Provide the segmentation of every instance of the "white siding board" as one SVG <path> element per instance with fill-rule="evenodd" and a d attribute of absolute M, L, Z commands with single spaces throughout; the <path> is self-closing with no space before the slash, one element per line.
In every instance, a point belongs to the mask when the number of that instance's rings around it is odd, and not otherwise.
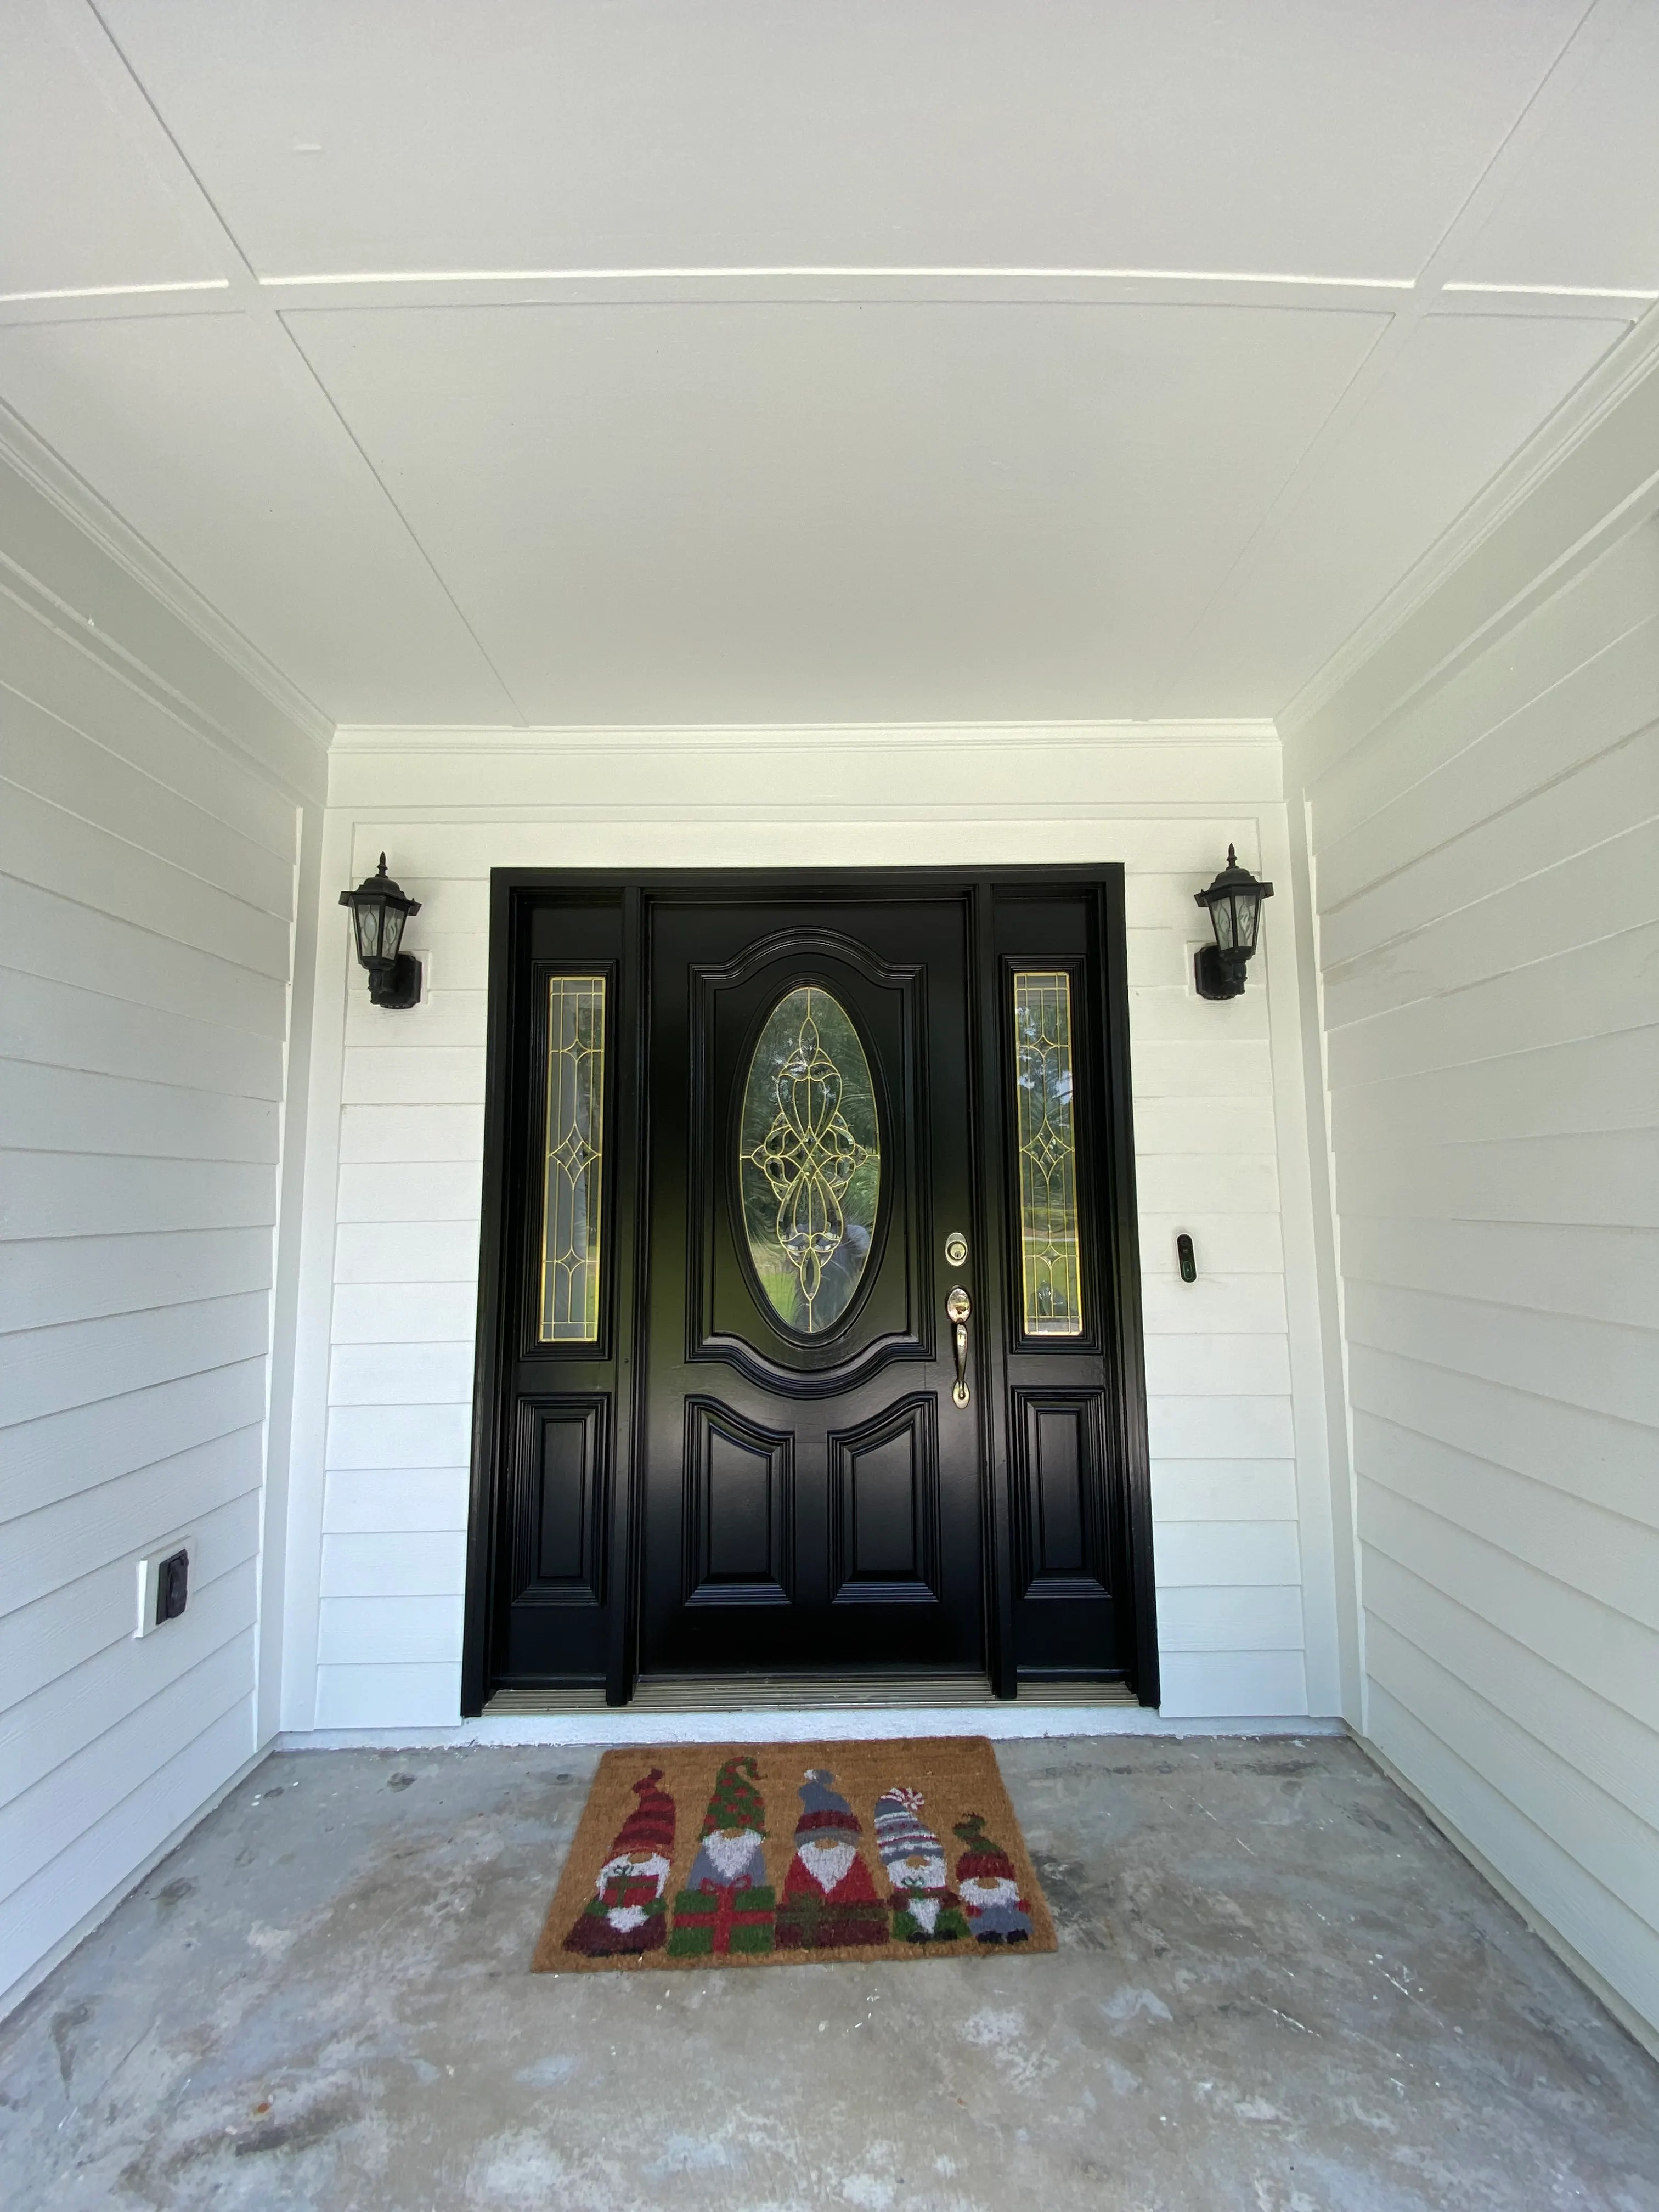
<path fill-rule="evenodd" d="M 1659 921 L 1597 943 L 1576 945 L 1552 957 L 1340 1028 L 1331 1027 L 1327 1041 L 1329 1081 L 1335 1091 L 1352 1082 L 1373 1082 L 1415 1070 L 1461 1066 L 1624 1030 L 1632 1025 L 1630 1009 L 1647 1004 L 1659 959 Z"/>
<path fill-rule="evenodd" d="M 1634 1028 L 1452 1068 L 1422 1071 L 1373 1083 L 1348 1085 L 1333 1099 L 1332 1141 L 1346 1151 L 1378 1150 L 1390 1145 L 1472 1142 L 1655 1127 L 1659 1109 L 1659 1036 L 1652 1027 Z M 1632 1020 L 1640 1021 L 1644 1009 L 1632 1007 Z"/>
<path fill-rule="evenodd" d="M 1172 1717 L 1280 1717 L 1298 1716 L 1309 1711 L 1304 1662 L 1300 1650 L 1194 1652 L 1171 1650 L 1162 1656 L 1162 1712 Z"/>
<path fill-rule="evenodd" d="M 394 1663 L 325 1664 L 319 1668 L 316 1724 L 321 1729 L 359 1728 L 384 1729 L 453 1726 L 459 1713 L 460 1665 L 455 1662 Z"/>
<path fill-rule="evenodd" d="M 287 987 L 283 978 L 252 971 L 211 950 L 204 951 L 33 884 L 0 875 L 0 940 L 7 965 L 38 977 L 125 1000 L 137 1007 L 161 1009 L 234 1033 L 245 1030 L 282 1045 L 287 1029 Z"/>
<path fill-rule="evenodd" d="M 1164 1583 L 1160 1559 L 1158 1584 L 1160 1648 L 1166 1652 L 1238 1653 L 1261 1651 L 1301 1653 L 1304 1627 L 1299 1583 L 1260 1585 L 1220 1582 L 1210 1586 Z M 1218 1706 L 1218 1714 L 1233 1709 Z"/>
<path fill-rule="evenodd" d="M 274 1224 L 276 1177 L 270 1166 L 163 1159 L 131 1160 L 117 1156 L 37 1152 L 9 1154 L 0 1175 L 0 1240 L 146 1232 L 174 1229 Z"/>
<path fill-rule="evenodd" d="M 280 1120 L 276 1102 L 225 1096 L 179 1085 L 125 1079 L 31 1062 L 12 1062 L 0 1103 L 0 1145 L 20 1151 L 95 1152 L 147 1158 L 215 1159 L 276 1165 L 279 1152 Z"/>
<path fill-rule="evenodd" d="M 1441 1220 L 1353 1213 L 1344 1217 L 1344 1265 L 1350 1279 L 1492 1300 L 1544 1313 L 1563 1313 L 1651 1329 L 1659 1328 L 1659 1231 L 1583 1224 Z"/>
<path fill-rule="evenodd" d="M 1167 1544 L 1170 1524 L 1185 1522 L 1234 1523 L 1254 1520 L 1295 1522 L 1298 1510 L 1296 1465 L 1291 1460 L 1181 1460 L 1161 1458 L 1152 1462 L 1152 1475 L 1154 1516 L 1160 1528 L 1160 1544 Z"/>
<path fill-rule="evenodd" d="M 417 1050 L 406 1047 L 381 1048 L 350 1048 L 346 1054 L 343 1097 L 347 1105 L 404 1105 L 463 1103 L 482 1106 L 483 1093 L 483 1051 L 471 1048 L 433 1047 Z"/>
<path fill-rule="evenodd" d="M 113 1478 L 263 1421 L 265 1413 L 264 1359 L 250 1359 L 235 1365 L 159 1383 L 121 1397 L 94 1401 L 13 1428 L 6 1436 L 6 1451 L 0 1462 L 0 1520 L 94 1488 Z"/>
<path fill-rule="evenodd" d="M 147 930 L 228 959 L 275 981 L 286 978 L 289 957 L 289 927 L 276 916 L 265 913 L 11 783 L 0 785 L 0 870 L 47 890 L 66 882 L 95 884 L 100 909 Z"/>
<path fill-rule="evenodd" d="M 419 1221 L 341 1223 L 336 1237 L 336 1279 L 343 1284 L 396 1284 L 410 1279 L 477 1285 L 478 1261 L 479 1222 L 476 1211 L 472 1217 L 433 1222 Z"/>
<path fill-rule="evenodd" d="M 470 1392 L 466 1403 L 450 1406 L 390 1407 L 338 1407 L 330 1409 L 327 1427 L 327 1468 L 465 1467 L 470 1461 L 471 1413 Z"/>
<path fill-rule="evenodd" d="M 323 1533 L 374 1536 L 386 1533 L 455 1531 L 465 1534 L 469 1514 L 469 1481 L 465 1468 L 334 1469 L 326 1479 Z"/>
<path fill-rule="evenodd" d="M 474 1286 L 465 1282 L 404 1282 L 364 1285 L 340 1282 L 336 1286 L 332 1313 L 332 1340 L 337 1346 L 462 1344 L 471 1362 L 477 1302 Z"/>
<path fill-rule="evenodd" d="M 1479 902 L 1423 924 L 1410 933 L 1359 953 L 1326 971 L 1327 1018 L 1334 1030 L 1400 1008 L 1424 997 L 1444 995 L 1556 957 L 1563 946 L 1581 946 L 1647 926 L 1654 917 L 1652 884 L 1659 869 L 1659 824 L 1644 823 Z"/>
<path fill-rule="evenodd" d="M 1354 1434 L 1377 1465 L 1385 1464 L 1392 1450 L 1432 1461 L 1436 1445 L 1504 1468 L 1631 1519 L 1653 1523 L 1659 1459 L 1650 1431 L 1607 1416 L 1510 1389 L 1447 1368 L 1422 1365 L 1357 1346 L 1352 1355 Z"/>
<path fill-rule="evenodd" d="M 425 1662 L 451 1663 L 459 1657 L 463 1599 L 458 1595 L 325 1597 L 320 1606 L 319 1652 L 319 1664 Z"/>
<path fill-rule="evenodd" d="M 268 1297 L 262 1291 L 234 1297 L 152 1308 L 140 1313 L 95 1318 L 19 1333 L 9 1340 L 4 1370 L 0 1373 L 0 1425 L 21 1423 L 127 1394 L 150 1385 L 262 1357 L 269 1330 Z"/>
<path fill-rule="evenodd" d="M 1214 1212 L 1196 1206 L 1162 1211 L 1147 1206 L 1143 1194 L 1138 1216 L 1142 1269 L 1149 1276 L 1162 1267 L 1173 1271 L 1176 1266 L 1176 1239 L 1183 1231 L 1192 1234 L 1200 1282 L 1208 1270 L 1222 1275 L 1249 1274 L 1282 1279 L 1285 1261 L 1282 1228 L 1277 1211 L 1253 1213 Z"/>
<path fill-rule="evenodd" d="M 10 1061 L 36 1061 L 104 1075 L 260 1100 L 279 1101 L 283 1093 L 283 1059 L 280 1039 L 131 1003 L 109 994 L 28 975 L 0 964 L 0 1054 Z"/>
<path fill-rule="evenodd" d="M 1518 717 L 1536 712 L 1545 731 L 1553 727 L 1558 757 L 1571 763 L 1574 731 L 1583 725 L 1583 694 L 1566 687 L 1577 672 L 1603 661 L 1601 684 L 1610 680 L 1603 658 L 1625 638 L 1650 631 L 1659 599 L 1659 534 L 1650 526 L 1631 536 L 1443 680 L 1419 693 L 1385 726 L 1386 744 L 1355 744 L 1316 777 L 1310 789 L 1321 825 L 1321 848 L 1338 843 L 1356 826 L 1375 819 L 1399 794 L 1426 787 L 1431 778 L 1467 757 L 1492 733 L 1507 731 Z M 1648 662 L 1638 681 L 1633 726 L 1647 718 L 1638 702 L 1659 696 L 1659 675 Z M 1494 787 L 1492 811 L 1506 803 L 1508 793 Z M 1589 749 L 1601 750 L 1599 736 Z"/>
<path fill-rule="evenodd" d="M 463 1594 L 466 1547 L 464 1531 L 382 1531 L 373 1533 L 330 1533 L 324 1537 L 321 1589 L 325 1600 L 341 1598 L 456 1595 Z"/>
<path fill-rule="evenodd" d="M 1166 1273 L 1162 1251 L 1143 1255 L 1143 1323 L 1149 1334 L 1191 1335 L 1284 1334 L 1288 1326 L 1283 1279 L 1277 1274 L 1203 1273 L 1192 1285 L 1182 1281 L 1172 1263 Z"/>
<path fill-rule="evenodd" d="M 198 1523 L 257 1492 L 262 1475 L 261 1431 L 251 1426 L 115 1478 L 88 1492 L 63 1496 L 9 1524 L 8 1540 L 16 1547 L 19 1563 L 9 1582 L 7 1611 L 66 1586 L 116 1559 L 136 1557 L 177 1531 L 202 1534 Z M 128 1632 L 133 1627 L 135 1587 L 130 1578 L 123 1617 Z M 257 1518 L 251 1508 L 234 1525 L 256 1540 Z"/>
<path fill-rule="evenodd" d="M 11 694 L 0 693 L 0 778 L 227 893 L 240 902 L 286 920 L 292 912 L 292 818 L 285 849 L 276 853 L 243 836 L 234 825 L 131 767 L 103 745 L 92 744 L 70 726 Z"/>
<path fill-rule="evenodd" d="M 1148 1332 L 1145 1347 L 1146 1383 L 1149 1393 L 1170 1395 L 1181 1392 L 1205 1395 L 1254 1395 L 1289 1397 L 1291 1386 L 1288 1346 L 1283 1335 L 1257 1334 L 1213 1335 L 1193 1333 L 1164 1335 Z"/>
<path fill-rule="evenodd" d="M 1659 1341 L 1650 1331 L 1557 1314 L 1538 1314 L 1480 1301 L 1356 1281 L 1350 1287 L 1348 1310 L 1352 1340 L 1412 1358 L 1650 1428 L 1659 1426 Z"/>
<path fill-rule="evenodd" d="M 1452 1146 L 1382 1147 L 1339 1159 L 1335 1180 L 1340 1206 L 1367 1213 L 1425 1213 L 1463 1219 L 1569 1224 L 1618 1228 L 1659 1226 L 1659 1146 L 1650 1132 L 1624 1130 Z"/>
<path fill-rule="evenodd" d="M 1178 1588 L 1218 1588 L 1231 1584 L 1300 1588 L 1301 1571 L 1297 1522 L 1293 1516 L 1279 1521 L 1257 1519 L 1196 1521 L 1178 1521 L 1158 1530 L 1156 1577 L 1159 1589 Z"/>
<path fill-rule="evenodd" d="M 477 1221 L 482 1201 L 479 1169 L 471 1163 L 423 1162 L 411 1164 L 355 1163 L 341 1166 L 338 1187 L 338 1218 L 341 1223 Z"/>
<path fill-rule="evenodd" d="M 1460 1679 L 1516 1726 L 1557 1751 L 1571 1765 L 1653 1830 L 1655 1854 L 1659 1857 L 1659 1764 L 1653 1759 L 1650 1734 L 1638 1720 L 1599 1697 L 1420 1578 L 1378 1553 L 1367 1572 L 1367 1611 L 1376 1632 L 1402 1638 L 1421 1653 L 1444 1652 Z"/>
<path fill-rule="evenodd" d="M 438 1344 L 424 1342 L 413 1345 L 356 1344 L 337 1345 L 331 1358 L 330 1404 L 363 1407 L 470 1404 L 474 1371 L 473 1344 Z"/>
<path fill-rule="evenodd" d="M 481 1104 L 410 1104 L 398 1100 L 373 1106 L 350 1105 L 343 1109 L 340 1126 L 340 1157 L 343 1162 L 395 1164 L 439 1161 L 482 1164 L 483 1117 Z"/>
<path fill-rule="evenodd" d="M 1295 1447 L 1291 1402 L 1289 1398 L 1199 1396 L 1148 1396 L 1148 1424 L 1151 1450 L 1154 1458 L 1243 1458 L 1294 1457 Z"/>
<path fill-rule="evenodd" d="M 1607 848 L 1607 859 L 1616 861 L 1630 826 L 1650 821 L 1659 810 L 1659 730 L 1651 726 L 1545 788 L 1449 838 L 1443 823 L 1436 847 L 1341 904 L 1333 902 L 1322 921 L 1322 955 L 1334 971 L 1349 958 L 1372 958 L 1377 947 L 1416 933 L 1454 914 L 1486 924 L 1478 910 L 1488 898 L 1525 901 L 1563 896 L 1551 878 L 1568 866 Z M 1541 918 L 1550 928 L 1549 950 L 1559 949 L 1559 913 L 1547 910 Z M 1334 888 L 1322 869 L 1322 889 L 1334 901 Z"/>
<path fill-rule="evenodd" d="M 1321 891 L 1334 908 L 1478 825 L 1483 824 L 1649 726 L 1659 684 L 1659 616 L 1653 616 L 1514 714 L 1356 824 L 1346 835 L 1332 837 L 1330 820 L 1318 798 L 1326 839 L 1321 848 Z"/>
<path fill-rule="evenodd" d="M 106 1315 L 134 1312 L 191 1299 L 220 1297 L 270 1286 L 273 1240 L 267 1227 L 163 1231 L 139 1235 L 32 1240 L 7 1246 L 0 1269 L 0 1333 Z"/>

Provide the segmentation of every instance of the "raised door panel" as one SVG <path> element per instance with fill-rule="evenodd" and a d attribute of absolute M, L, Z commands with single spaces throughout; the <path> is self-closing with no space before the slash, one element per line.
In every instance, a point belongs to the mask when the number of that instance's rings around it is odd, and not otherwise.
<path fill-rule="evenodd" d="M 855 1430 L 830 1436 L 831 1599 L 836 1605 L 939 1602 L 939 1467 L 934 1401 L 918 1395 Z"/>
<path fill-rule="evenodd" d="M 691 1606 L 787 1605 L 793 1577 L 790 1538 L 793 1437 L 760 1428 L 714 1401 L 691 1400 L 686 1408 L 685 1604 Z"/>

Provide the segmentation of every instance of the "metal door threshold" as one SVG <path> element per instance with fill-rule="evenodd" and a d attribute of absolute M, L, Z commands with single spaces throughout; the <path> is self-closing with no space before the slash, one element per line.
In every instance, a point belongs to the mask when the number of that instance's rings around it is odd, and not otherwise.
<path fill-rule="evenodd" d="M 641 1677 L 629 1705 L 618 1711 L 664 1713 L 777 1711 L 988 1708 L 1002 1705 L 982 1674 L 747 1675 Z M 603 1689 L 597 1686 L 506 1689 L 497 1692 L 483 1708 L 487 1717 L 600 1711 L 605 1710 Z M 1133 1706 L 1137 1700 L 1120 1682 L 1060 1680 L 1021 1685 L 1018 1703 L 1029 1706 Z"/>

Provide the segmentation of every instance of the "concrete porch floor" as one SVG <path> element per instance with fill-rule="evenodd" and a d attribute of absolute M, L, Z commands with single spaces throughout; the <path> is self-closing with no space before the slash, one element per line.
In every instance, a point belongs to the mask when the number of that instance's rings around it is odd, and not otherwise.
<path fill-rule="evenodd" d="M 287 2207 L 613 2212 L 640 2207 L 1043 2212 L 1458 2212 L 1659 2209 L 1659 2071 L 1410 1804 L 1352 1745 L 1336 1740 L 1043 1740 L 1000 1745 L 1001 1765 L 1062 1932 L 1059 1956 L 683 1974 L 532 1978 L 525 1971 L 596 1756 L 544 1749 L 284 1754 L 261 1766 L 0 2029 L 0 2202 L 9 2207 Z"/>

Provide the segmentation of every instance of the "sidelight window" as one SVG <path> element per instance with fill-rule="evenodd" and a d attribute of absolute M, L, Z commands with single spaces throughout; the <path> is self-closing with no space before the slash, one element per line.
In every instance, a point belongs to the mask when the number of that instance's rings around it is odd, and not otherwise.
<path fill-rule="evenodd" d="M 1065 971 L 1016 970 L 1012 977 L 1018 1182 L 1024 1312 L 1023 1332 L 1027 1337 L 1073 1337 L 1083 1331 L 1073 1084 L 1071 981 Z"/>
<path fill-rule="evenodd" d="M 596 1342 L 599 1334 L 605 978 L 591 975 L 555 975 L 549 980 L 547 1097 L 542 1262 L 540 1336 L 542 1342 Z"/>
<path fill-rule="evenodd" d="M 749 1071 L 740 1115 L 738 1167 L 744 1231 L 757 1279 L 776 1316 L 788 1328 L 809 1336 L 829 1330 L 847 1311 L 870 1262 L 880 1190 L 881 1147 L 872 1076 L 862 1043 L 847 1012 L 830 992 L 816 985 L 794 988 L 778 1002 L 763 1028 Z"/>

